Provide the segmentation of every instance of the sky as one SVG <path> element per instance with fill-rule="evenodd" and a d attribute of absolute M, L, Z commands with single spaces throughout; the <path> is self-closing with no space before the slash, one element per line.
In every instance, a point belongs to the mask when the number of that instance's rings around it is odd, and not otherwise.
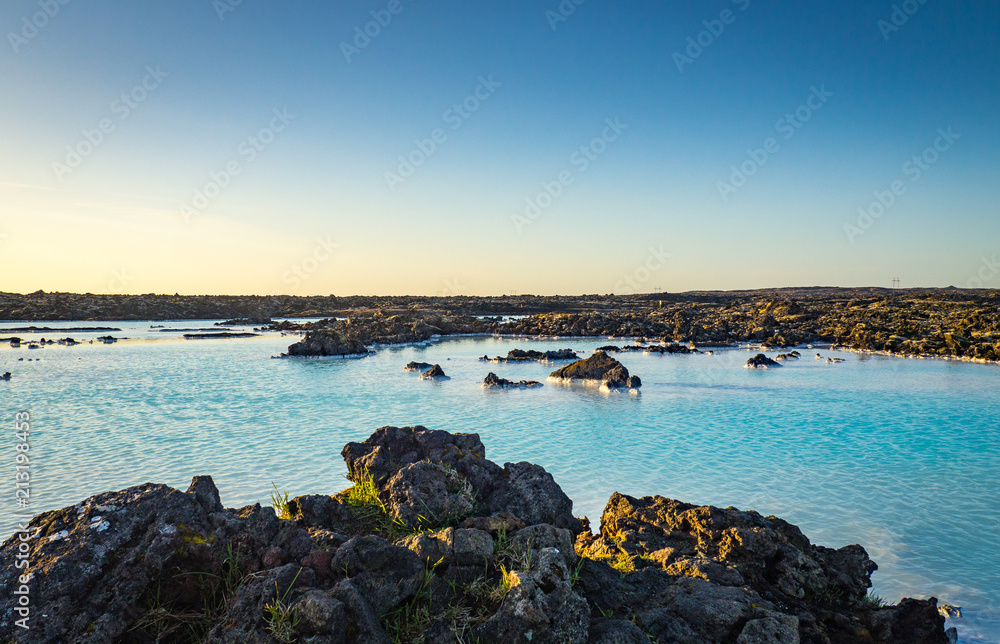
<path fill-rule="evenodd" d="M 799 286 L 919 286 L 1000 287 L 1000 4 L 991 1 L 883 0 L 812 1 L 716 0 L 614 3 L 600 0 L 479 1 L 365 0 L 283 3 L 261 0 L 4 0 L 0 11 L 0 264 L 0 291 L 219 294 L 434 294 L 455 295 L 620 293 Z"/>

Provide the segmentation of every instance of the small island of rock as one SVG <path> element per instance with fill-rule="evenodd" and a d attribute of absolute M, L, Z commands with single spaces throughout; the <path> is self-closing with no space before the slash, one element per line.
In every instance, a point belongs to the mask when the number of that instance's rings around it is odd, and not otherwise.
<path fill-rule="evenodd" d="M 568 348 L 559 350 L 552 350 L 543 352 L 532 350 L 512 349 L 506 357 L 489 358 L 488 356 L 484 356 L 479 360 L 497 363 L 520 362 L 544 362 L 562 360 L 579 360 L 579 356 L 571 349 Z"/>
<path fill-rule="evenodd" d="M 574 381 L 574 380 L 599 383 L 603 388 L 612 389 L 619 389 L 623 388 L 636 389 L 641 387 L 641 380 L 636 376 L 630 376 L 627 368 L 620 362 L 601 351 L 596 351 L 591 357 L 573 363 L 551 373 L 549 378 L 558 381 Z"/>
<path fill-rule="evenodd" d="M 482 387 L 485 389 L 525 389 L 543 387 L 542 383 L 535 381 L 527 381 L 523 380 L 516 382 L 506 379 L 500 378 L 495 374 L 491 372 L 487 376 L 484 381 Z"/>
<path fill-rule="evenodd" d="M 370 352 L 361 341 L 349 338 L 337 327 L 320 327 L 307 332 L 303 340 L 288 347 L 288 356 L 299 357 L 327 357 L 361 355 L 365 355 Z"/>
<path fill-rule="evenodd" d="M 773 367 L 781 367 L 782 365 L 778 362 L 769 358 L 764 354 L 760 353 L 747 361 L 746 368 L 751 369 L 765 369 Z"/>
<path fill-rule="evenodd" d="M 436 364 L 431 367 L 432 368 L 420 374 L 420 379 L 425 380 L 445 380 L 450 379 L 443 370 L 440 365 Z"/>

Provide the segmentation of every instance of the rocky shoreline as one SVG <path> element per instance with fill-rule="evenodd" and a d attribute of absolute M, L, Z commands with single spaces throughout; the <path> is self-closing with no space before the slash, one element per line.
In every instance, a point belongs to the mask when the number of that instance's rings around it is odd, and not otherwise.
<path fill-rule="evenodd" d="M 836 344 L 852 350 L 879 352 L 902 356 L 951 357 L 990 363 L 1000 362 L 1000 290 L 845 288 L 814 287 L 746 291 L 587 296 L 406 297 L 180 296 L 157 295 L 109 296 L 38 292 L 30 294 L 0 293 L 0 320 L 227 319 L 234 323 L 263 324 L 275 318 L 316 317 L 327 319 L 315 323 L 281 322 L 259 327 L 276 331 L 304 331 L 340 325 L 348 337 L 368 346 L 425 341 L 436 335 L 496 335 L 540 338 L 599 337 L 637 337 L 667 344 L 694 342 L 697 346 L 726 346 L 745 342 L 761 343 L 766 349 L 815 344 Z"/>
<path fill-rule="evenodd" d="M 83 642 L 105 643 L 186 642 L 258 643 L 446 642 L 752 644 L 945 644 L 955 641 L 933 599 L 905 599 L 890 607 L 868 592 L 875 565 L 859 544 L 832 549 L 812 544 L 794 525 L 749 511 L 692 505 L 662 497 L 635 498 L 615 492 L 605 508 L 598 533 L 572 513 L 572 502 L 544 469 L 529 463 L 492 463 L 478 434 L 455 434 L 418 427 L 383 427 L 361 443 L 349 443 L 342 451 L 353 486 L 339 493 L 275 498 L 275 510 L 256 505 L 226 510 L 210 477 L 196 476 L 186 492 L 151 483 L 93 497 L 69 507 L 39 515 L 0 547 L 0 586 L 23 590 L 30 598 L 30 631 L 15 625 L 25 612 L 12 591 L 0 597 L 0 640 L 26 643 Z"/>
<path fill-rule="evenodd" d="M 719 296 L 719 301 L 667 303 L 658 300 L 656 307 L 570 313 L 539 313 L 511 320 L 439 313 L 374 311 L 344 320 L 328 320 L 302 325 L 286 322 L 272 327 L 277 330 L 304 330 L 308 333 L 319 327 L 351 328 L 354 338 L 369 348 L 397 341 L 420 342 L 439 337 L 474 334 L 518 338 L 550 339 L 561 338 L 635 338 L 652 344 L 639 347 L 609 345 L 608 350 L 653 352 L 663 355 L 694 353 L 698 346 L 735 346 L 741 343 L 757 343 L 765 350 L 828 344 L 858 351 L 882 352 L 888 355 L 953 358 L 984 363 L 1000 363 L 1000 307 L 996 295 L 980 298 L 936 293 L 917 299 L 832 300 L 807 301 L 779 300 L 736 300 Z"/>

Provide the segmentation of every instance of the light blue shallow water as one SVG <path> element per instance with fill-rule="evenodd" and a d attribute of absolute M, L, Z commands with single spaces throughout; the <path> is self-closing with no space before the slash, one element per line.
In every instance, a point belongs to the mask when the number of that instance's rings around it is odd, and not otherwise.
<path fill-rule="evenodd" d="M 451 340 L 430 346 L 387 349 L 364 360 L 272 360 L 297 338 L 272 335 L 242 340 L 179 340 L 141 323 L 124 322 L 116 336 L 141 338 L 112 345 L 50 346 L 40 350 L 0 348 L 0 371 L 13 371 L 13 381 L 0 383 L 0 413 L 7 432 L 8 466 L 13 480 L 14 412 L 24 408 L 32 412 L 33 511 L 62 507 L 96 493 L 155 480 L 184 489 L 195 474 L 212 474 L 228 507 L 268 500 L 272 482 L 293 494 L 333 492 L 346 487 L 340 449 L 346 441 L 365 439 L 378 426 L 420 424 L 448 431 L 481 433 L 489 457 L 497 462 L 528 460 L 545 466 L 574 501 L 576 513 L 598 521 L 605 501 L 614 490 L 634 495 L 660 494 L 690 502 L 754 509 L 798 524 L 813 542 L 835 547 L 860 542 L 879 565 L 874 589 L 886 599 L 931 595 L 964 608 L 963 618 L 948 622 L 958 627 L 964 641 L 1000 642 L 1000 367 L 840 354 L 848 361 L 834 366 L 808 357 L 779 369 L 758 372 L 741 368 L 749 354 L 742 350 L 716 351 L 714 355 L 666 356 L 618 355 L 645 382 L 639 396 L 548 384 L 540 390 L 489 392 L 479 387 L 488 370 L 510 378 L 544 380 L 554 365 L 498 365 L 478 363 L 477 356 L 504 354 L 513 347 L 593 349 L 606 341 Z M 425 382 L 401 369 L 413 359 L 441 364 L 452 380 Z M 0 524 L 4 536 L 13 531 L 13 485 Z M 168 323 L 175 328 L 209 328 L 211 323 Z"/>

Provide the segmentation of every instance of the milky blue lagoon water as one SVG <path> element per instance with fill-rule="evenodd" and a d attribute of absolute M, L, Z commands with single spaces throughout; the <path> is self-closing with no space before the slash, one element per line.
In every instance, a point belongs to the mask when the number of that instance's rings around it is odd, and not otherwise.
<path fill-rule="evenodd" d="M 14 372 L 11 382 L 0 382 L 0 416 L 7 432 L 9 482 L 14 472 L 14 412 L 25 408 L 32 413 L 33 511 L 64 507 L 96 493 L 152 481 L 185 489 L 194 474 L 212 474 L 228 507 L 268 501 L 272 483 L 292 494 L 333 493 L 347 486 L 340 450 L 347 441 L 362 440 L 380 425 L 413 425 L 481 434 L 489 458 L 498 462 L 528 460 L 545 466 L 574 501 L 576 513 L 598 522 L 605 501 L 614 490 L 633 495 L 660 494 L 689 502 L 754 509 L 797 523 L 813 542 L 834 547 L 860 542 L 879 565 L 874 590 L 887 599 L 930 595 L 964 608 L 963 618 L 948 621 L 959 628 L 963 641 L 1000 642 L 1000 367 L 943 361 L 911 360 L 822 351 L 848 360 L 832 366 L 803 349 L 804 359 L 767 372 L 744 369 L 747 350 L 718 350 L 712 355 L 617 355 L 645 383 L 639 396 L 549 384 L 536 391 L 483 391 L 480 386 L 489 370 L 508 378 L 545 380 L 553 364 L 482 364 L 476 358 L 526 346 L 540 350 L 572 347 L 582 354 L 608 341 L 535 341 L 487 338 L 449 340 L 428 346 L 385 349 L 363 360 L 274 360 L 297 337 L 272 334 L 250 339 L 184 340 L 139 322 L 98 323 L 123 328 L 113 336 L 135 338 L 112 345 L 51 346 L 38 350 L 0 348 L 0 371 Z M 401 369 L 410 360 L 440 363 L 452 380 L 426 382 Z M 10 485 L 0 529 L 5 537 L 13 531 L 14 488 Z M 212 322 L 164 323 L 173 328 L 211 328 Z M 101 334 L 46 334 L 83 340 Z M 62 328 L 83 323 L 48 323 Z"/>

